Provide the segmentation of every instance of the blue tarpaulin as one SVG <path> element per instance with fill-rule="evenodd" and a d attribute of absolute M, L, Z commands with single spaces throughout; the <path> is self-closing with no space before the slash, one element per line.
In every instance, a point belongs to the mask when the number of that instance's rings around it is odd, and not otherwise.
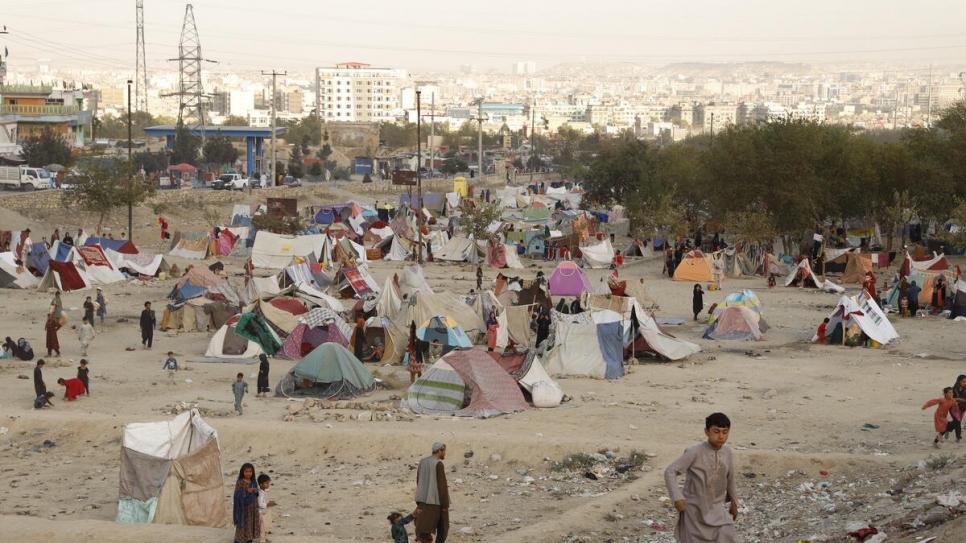
<path fill-rule="evenodd" d="M 55 248 L 56 246 L 56 254 L 52 257 L 54 261 L 62 262 L 66 262 L 69 256 L 71 250 L 73 246 L 61 242 L 57 242 Z"/>
<path fill-rule="evenodd" d="M 29 256 L 28 265 L 33 267 L 42 273 L 46 273 L 48 269 L 50 260 L 49 249 L 46 243 L 42 242 L 36 242 L 31 246 L 31 250 Z"/>
<path fill-rule="evenodd" d="M 620 322 L 597 324 L 598 341 L 602 355 L 606 363 L 605 379 L 616 379 L 624 376 L 623 357 L 623 328 Z"/>
<path fill-rule="evenodd" d="M 88 237 L 84 245 L 87 246 L 99 245 L 103 249 L 110 249 L 116 251 L 114 252 L 129 254 L 138 254 L 138 251 L 134 245 L 130 240 L 118 240 L 107 238 L 102 238 Z"/>

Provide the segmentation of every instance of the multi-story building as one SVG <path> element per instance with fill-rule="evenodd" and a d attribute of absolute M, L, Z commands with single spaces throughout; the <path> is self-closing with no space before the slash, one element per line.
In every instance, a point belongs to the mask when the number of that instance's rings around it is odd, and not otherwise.
<path fill-rule="evenodd" d="M 395 112 L 400 100 L 398 85 L 404 74 L 397 70 L 386 68 L 372 68 L 369 64 L 353 63 L 337 64 L 335 68 L 316 68 L 317 100 L 323 121 L 378 122 L 395 120 Z"/>
<path fill-rule="evenodd" d="M 92 123 L 92 112 L 85 107 L 85 101 L 88 97 L 83 91 L 55 90 L 50 86 L 2 85 L 0 89 L 0 152 L 13 152 L 27 138 L 48 129 L 65 137 L 71 147 L 83 147 L 85 143 L 85 128 Z"/>
<path fill-rule="evenodd" d="M 719 130 L 729 125 L 737 124 L 738 112 L 738 106 L 734 104 L 711 103 L 707 104 L 700 104 L 694 107 L 693 114 L 693 127 L 697 130 Z"/>

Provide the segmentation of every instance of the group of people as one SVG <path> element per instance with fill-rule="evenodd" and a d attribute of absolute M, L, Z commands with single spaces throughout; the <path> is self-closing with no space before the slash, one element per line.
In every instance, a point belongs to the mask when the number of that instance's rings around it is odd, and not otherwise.
<path fill-rule="evenodd" d="M 415 497 L 416 507 L 414 511 L 406 516 L 396 511 L 390 513 L 387 518 L 391 526 L 390 535 L 394 543 L 409 543 L 409 538 L 405 526 L 415 520 L 416 543 L 433 543 L 435 538 L 435 543 L 445 543 L 449 529 L 449 511 L 450 501 L 445 469 L 443 462 L 446 456 L 446 444 L 439 442 L 432 444 L 431 455 L 421 459 L 418 465 Z"/>
<path fill-rule="evenodd" d="M 69 379 L 58 378 L 57 383 L 65 388 L 64 400 L 71 402 L 81 395 L 90 395 L 89 387 L 90 387 L 88 360 L 81 359 L 77 368 L 77 377 Z M 33 372 L 33 382 L 35 390 L 34 408 L 39 409 L 54 406 L 50 399 L 55 396 L 53 392 L 48 390 L 43 377 L 43 370 L 46 364 L 45 359 L 38 359 Z"/>
<path fill-rule="evenodd" d="M 269 543 L 268 535 L 272 526 L 271 508 L 276 506 L 276 502 L 268 498 L 268 492 L 272 483 L 271 478 L 268 474 L 263 472 L 256 477 L 254 465 L 246 462 L 240 469 L 233 494 L 233 525 L 235 526 L 234 543 L 251 543 L 257 538 L 263 543 Z"/>
<path fill-rule="evenodd" d="M 908 277 L 899 275 L 896 279 L 898 283 L 898 292 L 897 309 L 901 318 L 918 316 L 926 309 L 920 306 L 920 300 L 923 288 L 927 285 L 919 285 L 915 279 L 910 281 Z M 932 292 L 928 307 L 931 314 L 939 314 L 951 305 L 950 299 L 952 292 L 944 275 L 938 275 L 932 285 Z M 885 282 L 878 298 L 875 295 L 875 278 L 869 273 L 863 283 L 863 288 L 871 292 L 870 297 L 878 300 L 882 306 L 888 305 L 888 299 L 890 290 L 888 282 Z M 867 283 L 870 288 L 866 287 Z"/>
<path fill-rule="evenodd" d="M 93 325 L 95 321 L 95 314 L 99 317 L 102 324 L 106 313 L 107 301 L 101 288 L 98 288 L 96 296 L 97 302 L 92 301 L 92 296 L 87 296 L 83 304 L 84 312 L 81 325 L 77 327 L 78 340 L 80 344 L 81 356 L 88 356 L 88 347 L 96 335 Z M 45 327 L 45 344 L 47 351 L 47 356 L 61 355 L 61 350 L 58 333 L 61 328 L 68 323 L 68 319 L 63 310 L 63 305 L 60 291 L 56 291 L 49 305 Z"/>
<path fill-rule="evenodd" d="M 942 397 L 927 401 L 923 406 L 923 410 L 936 405 L 936 410 L 934 414 L 934 427 L 936 435 L 933 441 L 933 446 L 938 449 L 941 443 L 948 439 L 951 433 L 955 433 L 957 443 L 962 441 L 962 422 L 963 416 L 966 411 L 966 375 L 962 374 L 957 377 L 953 386 L 944 388 Z"/>

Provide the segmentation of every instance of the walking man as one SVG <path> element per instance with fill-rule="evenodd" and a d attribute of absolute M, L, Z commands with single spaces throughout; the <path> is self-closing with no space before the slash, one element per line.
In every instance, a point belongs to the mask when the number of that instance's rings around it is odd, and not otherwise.
<path fill-rule="evenodd" d="M 142 347 L 145 349 L 151 349 L 153 341 L 153 332 L 156 325 L 156 318 L 155 313 L 151 308 L 151 302 L 144 302 L 144 310 L 143 310 L 140 317 L 140 323 L 142 342 Z"/>
<path fill-rule="evenodd" d="M 435 534 L 435 543 L 445 543 L 449 527 L 449 518 L 448 513 L 450 502 L 447 483 L 443 461 L 446 454 L 446 445 L 437 441 L 432 446 L 432 455 L 420 460 L 417 471 L 417 486 L 415 500 L 420 513 L 416 519 L 415 530 L 418 541 L 434 541 L 431 535 Z"/>

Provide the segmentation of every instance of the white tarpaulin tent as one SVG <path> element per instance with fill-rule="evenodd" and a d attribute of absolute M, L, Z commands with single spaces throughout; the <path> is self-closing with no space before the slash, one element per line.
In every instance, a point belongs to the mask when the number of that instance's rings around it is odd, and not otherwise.
<path fill-rule="evenodd" d="M 583 267 L 596 268 L 606 268 L 610 266 L 613 261 L 615 254 L 613 247 L 608 238 L 606 238 L 598 244 L 580 248 L 582 255 L 582 263 Z"/>
<path fill-rule="evenodd" d="M 265 231 L 258 231 L 252 249 L 252 264 L 257 268 L 281 269 L 290 265 L 294 257 L 304 257 L 312 254 L 318 257 L 321 253 L 325 245 L 326 235 L 287 236 L 276 234 Z"/>
<path fill-rule="evenodd" d="M 0 287 L 5 288 L 19 288 L 24 289 L 38 286 L 41 280 L 33 275 L 24 268 L 17 265 L 15 260 L 16 258 L 13 252 L 0 253 Z"/>
<path fill-rule="evenodd" d="M 441 260 L 450 261 L 471 261 L 474 249 L 477 251 L 477 256 L 482 258 L 475 243 L 471 239 L 460 237 L 452 237 L 449 241 L 437 254 L 434 250 L 434 257 Z"/>
<path fill-rule="evenodd" d="M 848 328 L 856 326 L 870 339 L 884 346 L 899 336 L 889 320 L 875 301 L 869 299 L 863 290 L 858 296 L 852 297 L 842 296 L 833 312 L 829 316 L 829 322 L 826 327 L 826 337 L 830 337 L 837 324 L 842 323 L 847 332 Z M 819 338 L 816 333 L 811 340 L 815 341 Z"/>

